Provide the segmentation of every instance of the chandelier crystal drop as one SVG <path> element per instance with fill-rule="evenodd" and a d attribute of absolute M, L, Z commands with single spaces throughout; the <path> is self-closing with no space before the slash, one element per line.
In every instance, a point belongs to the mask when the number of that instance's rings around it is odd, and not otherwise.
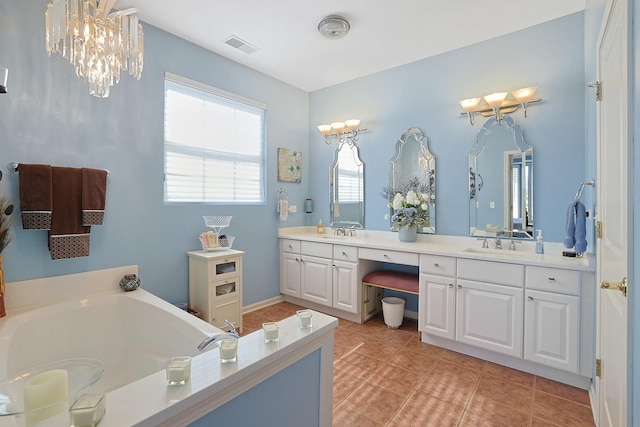
<path fill-rule="evenodd" d="M 86 78 L 89 84 L 89 93 L 97 97 L 104 98 L 109 97 L 110 87 L 119 82 L 121 72 L 126 71 L 138 80 L 141 78 L 143 67 L 143 29 L 136 14 L 138 10 L 134 8 L 109 13 L 118 0 L 52 0 L 48 5 L 45 13 L 46 29 L 46 49 L 48 54 L 57 53 L 68 59 L 73 66 L 79 78 Z"/>

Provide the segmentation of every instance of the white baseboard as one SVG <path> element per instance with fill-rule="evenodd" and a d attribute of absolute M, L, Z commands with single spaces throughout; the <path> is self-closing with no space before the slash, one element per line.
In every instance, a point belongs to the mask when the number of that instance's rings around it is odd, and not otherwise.
<path fill-rule="evenodd" d="M 284 296 L 281 295 L 265 300 L 243 307 L 243 314 L 247 314 L 254 311 L 285 301 Z"/>

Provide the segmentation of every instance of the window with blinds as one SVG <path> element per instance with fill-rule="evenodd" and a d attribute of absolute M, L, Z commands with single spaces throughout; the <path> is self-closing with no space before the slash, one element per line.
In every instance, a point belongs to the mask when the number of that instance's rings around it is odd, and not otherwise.
<path fill-rule="evenodd" d="M 266 105 L 166 72 L 165 77 L 165 107 L 164 140 L 165 166 L 164 203 L 263 204 L 265 200 L 265 127 Z"/>

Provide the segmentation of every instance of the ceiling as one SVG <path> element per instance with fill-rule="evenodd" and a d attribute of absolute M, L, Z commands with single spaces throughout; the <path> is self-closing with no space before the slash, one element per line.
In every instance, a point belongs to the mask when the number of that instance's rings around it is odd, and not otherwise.
<path fill-rule="evenodd" d="M 143 21 L 263 73 L 310 92 L 502 35 L 583 10 L 587 0 L 375 0 L 274 0 L 270 1 L 260 0 L 119 0 L 116 7 L 120 9 L 136 7 Z M 351 23 L 351 30 L 346 37 L 336 40 L 324 39 L 317 30 L 317 23 L 327 15 L 341 15 Z M 258 48 L 256 52 L 249 54 L 223 43 L 232 35 Z"/>

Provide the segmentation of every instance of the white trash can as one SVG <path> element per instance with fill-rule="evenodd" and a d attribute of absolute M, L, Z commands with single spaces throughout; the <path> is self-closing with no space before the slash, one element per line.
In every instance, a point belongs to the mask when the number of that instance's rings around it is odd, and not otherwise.
<path fill-rule="evenodd" d="M 391 328 L 399 328 L 402 324 L 404 314 L 405 300 L 401 298 L 395 297 L 387 297 L 382 299 L 382 304 L 384 321 L 387 326 Z"/>

